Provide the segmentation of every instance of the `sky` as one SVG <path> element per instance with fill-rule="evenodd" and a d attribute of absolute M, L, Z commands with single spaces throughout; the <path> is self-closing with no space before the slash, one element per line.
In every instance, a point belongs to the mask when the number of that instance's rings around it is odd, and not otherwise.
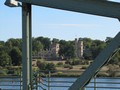
<path fill-rule="evenodd" d="M 44 7 L 36 6 L 32 6 L 32 36 L 35 37 L 43 36 L 44 37 L 54 38 L 66 40 L 73 40 L 76 38 L 83 38 L 85 37 L 93 39 L 105 40 L 107 36 L 108 37 L 114 37 L 120 30 L 120 22 L 116 19 L 98 16 L 80 13 L 73 12 L 55 9 L 48 8 Z M 22 36 L 22 28 L 21 9 L 20 7 L 12 8 L 8 7 L 4 5 L 5 0 L 0 0 L 0 41 L 6 41 L 11 38 L 21 38 Z"/>

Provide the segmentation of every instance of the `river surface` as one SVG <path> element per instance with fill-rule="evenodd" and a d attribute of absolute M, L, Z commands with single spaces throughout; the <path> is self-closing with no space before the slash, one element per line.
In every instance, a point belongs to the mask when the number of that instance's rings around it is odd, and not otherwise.
<path fill-rule="evenodd" d="M 85 89 L 86 90 L 120 90 L 120 78 L 98 78 L 94 80 L 94 79 L 91 80 L 91 84 L 90 82 Z M 72 82 L 73 82 L 78 78 L 53 78 L 47 79 L 49 78 L 43 78 L 43 81 L 40 81 L 43 83 L 38 83 L 38 85 L 43 87 L 44 89 L 49 90 L 68 90 L 69 86 L 73 85 L 72 84 Z M 0 78 L 0 89 L 4 90 L 5 89 L 9 90 L 12 89 L 20 90 L 20 79 L 18 78 Z M 45 85 L 52 86 L 49 88 L 41 84 L 44 83 Z M 44 90 L 40 87 L 38 87 L 38 90 Z M 51 82 L 52 80 L 52 82 L 48 84 L 49 83 L 45 82 L 50 80 Z M 94 84 L 93 82 L 95 81 L 99 83 Z M 97 88 L 95 89 L 92 87 L 96 86 Z M 44 81 L 45 79 L 46 81 Z"/>

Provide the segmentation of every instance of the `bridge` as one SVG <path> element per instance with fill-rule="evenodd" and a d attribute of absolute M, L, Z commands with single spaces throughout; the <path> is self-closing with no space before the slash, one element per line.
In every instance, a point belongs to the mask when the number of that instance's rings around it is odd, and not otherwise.
<path fill-rule="evenodd" d="M 5 5 L 12 7 L 21 7 L 22 9 L 22 42 L 23 40 L 22 49 L 22 70 L 23 76 L 22 74 L 23 84 L 23 90 L 32 90 L 33 86 L 32 83 L 33 79 L 32 66 L 32 40 L 31 42 L 32 35 L 32 31 L 31 27 L 32 27 L 31 21 L 32 5 L 44 6 L 45 7 L 53 8 L 65 10 L 81 13 L 84 13 L 89 14 L 102 16 L 112 18 L 117 18 L 119 21 L 120 17 L 120 3 L 118 2 L 114 2 L 106 0 L 6 0 Z M 68 90 L 83 90 L 86 85 L 88 84 L 92 77 L 94 77 L 103 65 L 110 60 L 111 57 L 119 50 L 120 46 L 120 33 L 118 33 L 114 39 L 112 41 L 98 56 L 94 61 L 78 79 L 72 84 Z M 22 2 L 22 6 L 21 4 Z"/>

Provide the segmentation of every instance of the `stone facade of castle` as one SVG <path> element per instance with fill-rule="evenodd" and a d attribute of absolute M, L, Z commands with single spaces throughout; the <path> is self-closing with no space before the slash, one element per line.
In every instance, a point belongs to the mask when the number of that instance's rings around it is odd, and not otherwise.
<path fill-rule="evenodd" d="M 54 59 L 58 58 L 59 54 L 58 54 L 60 47 L 59 49 L 59 44 L 55 43 L 53 43 L 50 45 L 50 49 L 48 50 L 42 50 L 32 57 L 35 58 L 48 59 Z"/>
<path fill-rule="evenodd" d="M 50 49 L 48 50 L 43 50 L 39 52 L 35 55 L 34 54 L 33 58 L 38 58 L 50 60 L 51 59 L 58 59 L 59 57 L 59 53 L 60 47 L 58 46 L 61 46 L 57 43 L 53 43 L 50 45 Z M 83 43 L 82 39 L 77 39 L 79 40 L 75 39 L 74 43 L 75 53 L 75 57 L 78 58 L 83 58 Z M 64 56 L 63 58 L 65 58 Z"/>
<path fill-rule="evenodd" d="M 83 40 L 79 38 L 78 41 L 76 38 L 75 41 L 75 47 L 74 45 L 75 49 L 75 57 L 78 58 L 83 58 L 83 50 L 84 52 L 83 44 Z"/>

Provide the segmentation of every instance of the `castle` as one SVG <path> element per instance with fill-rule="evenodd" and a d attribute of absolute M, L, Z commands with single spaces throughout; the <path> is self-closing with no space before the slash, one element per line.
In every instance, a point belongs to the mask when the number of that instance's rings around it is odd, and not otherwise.
<path fill-rule="evenodd" d="M 50 48 L 49 50 L 43 50 L 39 51 L 35 56 L 34 54 L 33 58 L 49 59 L 47 60 L 53 59 L 57 59 L 59 56 L 60 45 L 57 43 L 51 43 Z M 75 53 L 75 57 L 78 58 L 83 58 L 83 43 L 82 39 L 79 38 L 78 41 L 76 38 L 74 42 Z M 65 58 L 65 57 L 64 56 L 64 58 Z"/>
<path fill-rule="evenodd" d="M 78 58 L 82 58 L 83 56 L 83 49 L 84 51 L 83 45 L 83 41 L 80 37 L 77 41 L 77 37 L 75 40 L 75 46 L 74 44 L 75 52 L 75 57 Z"/>
<path fill-rule="evenodd" d="M 59 53 L 58 55 L 59 51 L 59 48 L 60 50 L 59 45 L 58 43 L 53 43 L 50 45 L 50 49 L 48 50 L 42 50 L 40 51 L 35 55 L 32 57 L 35 58 L 48 59 L 54 59 L 58 58 Z"/>

